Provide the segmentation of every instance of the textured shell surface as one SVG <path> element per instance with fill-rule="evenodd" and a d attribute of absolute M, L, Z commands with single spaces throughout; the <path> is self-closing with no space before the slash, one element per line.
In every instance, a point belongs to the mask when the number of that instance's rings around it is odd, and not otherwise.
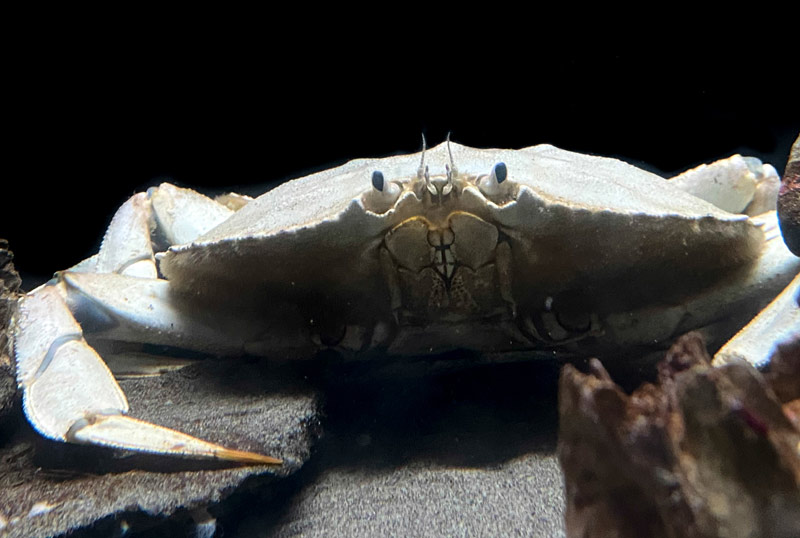
<path fill-rule="evenodd" d="M 606 272 L 635 263 L 647 265 L 667 261 L 679 251 L 682 257 L 697 257 L 697 263 L 726 265 L 750 256 L 757 247 L 759 231 L 744 216 L 727 213 L 669 184 L 664 178 L 615 159 L 585 155 L 543 145 L 517 150 L 475 149 L 450 142 L 453 161 L 459 175 L 472 176 L 486 175 L 499 161 L 507 165 L 509 183 L 516 185 L 512 196 L 499 202 L 486 198 L 474 187 L 465 189 L 461 208 L 492 224 L 511 239 L 517 266 L 527 274 L 547 275 L 548 269 L 540 266 L 557 258 L 556 266 L 570 268 L 564 278 L 576 277 L 601 263 Z M 191 289 L 236 279 L 236 289 L 291 282 L 336 282 L 342 284 L 378 277 L 377 249 L 387 232 L 404 220 L 425 210 L 408 199 L 415 195 L 407 193 L 385 212 L 372 212 L 364 200 L 372 188 L 369 177 L 377 169 L 390 181 L 406 182 L 416 177 L 422 155 L 418 153 L 378 159 L 358 159 L 344 165 L 287 182 L 261 196 L 191 244 L 173 246 L 166 254 L 160 268 L 177 288 Z M 432 173 L 443 175 L 450 156 L 445 142 L 426 151 L 424 158 Z M 317 270 L 324 266 L 325 276 Z"/>

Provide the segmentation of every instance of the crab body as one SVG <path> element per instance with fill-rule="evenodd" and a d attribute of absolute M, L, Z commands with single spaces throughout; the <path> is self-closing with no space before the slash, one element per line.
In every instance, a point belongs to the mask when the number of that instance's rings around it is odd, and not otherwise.
<path fill-rule="evenodd" d="M 419 154 L 356 161 L 284 184 L 254 200 L 234 202 L 235 210 L 189 191 L 166 184 L 131 199 L 115 216 L 99 255 L 62 274 L 56 284 L 35 291 L 21 302 L 16 331 L 18 374 L 30 420 L 41 433 L 54 438 L 154 451 L 242 459 L 254 457 L 208 444 L 174 450 L 170 431 L 147 424 L 154 440 L 133 442 L 123 396 L 86 340 L 154 343 L 226 355 L 308 356 L 326 347 L 354 356 L 426 354 L 451 350 L 556 352 L 566 355 L 618 354 L 663 347 L 681 333 L 702 327 L 720 341 L 795 279 L 800 265 L 779 240 L 773 211 L 756 217 L 776 197 L 777 176 L 772 169 L 732 158 L 669 181 L 622 162 L 540 146 L 518 150 L 479 150 L 448 143 Z M 69 377 L 84 387 L 97 382 L 109 392 L 93 401 L 76 397 L 73 406 L 51 421 L 53 403 L 38 395 L 37 385 L 51 387 Z M 792 287 L 764 330 L 777 339 L 796 335 L 799 320 Z M 770 344 L 757 344 L 751 362 L 763 364 Z M 73 369 L 84 363 L 98 372 L 87 377 Z M 723 193 L 708 184 L 724 184 Z"/>

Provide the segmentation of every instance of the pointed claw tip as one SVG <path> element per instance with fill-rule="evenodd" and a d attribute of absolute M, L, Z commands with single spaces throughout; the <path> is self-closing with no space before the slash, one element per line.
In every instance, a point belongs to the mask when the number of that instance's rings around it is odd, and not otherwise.
<path fill-rule="evenodd" d="M 282 465 L 284 460 L 252 452 L 229 449 L 224 449 L 217 452 L 215 456 L 220 459 L 246 464 Z"/>
<path fill-rule="evenodd" d="M 73 431 L 71 441 L 125 449 L 141 452 L 168 455 L 181 456 L 189 458 L 214 459 L 253 465 L 281 465 L 282 460 L 253 452 L 226 448 L 220 445 L 208 442 L 177 431 L 120 414 L 97 414 L 87 421 L 81 421 Z"/>

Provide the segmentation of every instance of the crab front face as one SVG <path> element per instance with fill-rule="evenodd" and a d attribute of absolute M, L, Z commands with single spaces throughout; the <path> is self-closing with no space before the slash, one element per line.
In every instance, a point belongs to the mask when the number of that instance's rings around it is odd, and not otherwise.
<path fill-rule="evenodd" d="M 503 248 L 499 242 L 499 232 L 496 227 L 469 213 L 453 212 L 438 224 L 421 217 L 409 218 L 386 234 L 385 246 L 391 257 L 392 267 L 396 272 L 402 307 L 401 318 L 410 322 L 457 321 L 488 318 L 506 314 L 497 265 L 497 250 Z"/>
<path fill-rule="evenodd" d="M 499 193 L 506 178 L 505 167 L 501 162 L 488 176 L 461 176 L 449 169 L 446 175 L 431 177 L 426 169 L 410 182 L 385 185 L 380 172 L 373 173 L 374 190 L 363 197 L 364 207 L 375 212 L 384 209 L 399 215 L 409 215 L 387 231 L 380 247 L 381 264 L 391 296 L 392 307 L 396 320 L 403 325 L 419 325 L 509 318 L 513 317 L 508 275 L 509 247 L 496 226 L 475 212 L 476 204 L 469 202 L 482 179 L 486 188 Z"/>

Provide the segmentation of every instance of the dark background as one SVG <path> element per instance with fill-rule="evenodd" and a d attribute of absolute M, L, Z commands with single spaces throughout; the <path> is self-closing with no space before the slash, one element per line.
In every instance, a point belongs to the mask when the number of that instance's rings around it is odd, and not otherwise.
<path fill-rule="evenodd" d="M 336 46 L 288 55 L 255 39 L 226 45 L 173 42 L 141 49 L 137 43 L 106 49 L 102 43 L 68 41 L 37 56 L 37 61 L 20 60 L 19 76 L 11 77 L 16 96 L 8 105 L 9 163 L 3 178 L 0 236 L 9 240 L 26 289 L 95 252 L 114 210 L 131 194 L 166 179 L 210 193 L 234 190 L 255 195 L 286 179 L 345 163 L 349 159 L 419 151 L 421 132 L 433 146 L 451 132 L 454 141 L 476 147 L 522 147 L 547 142 L 570 150 L 616 156 L 668 175 L 739 151 L 758 156 L 783 169 L 790 145 L 800 130 L 796 84 L 791 82 L 791 64 L 773 56 L 744 56 L 737 51 L 643 54 L 634 47 L 606 52 L 592 51 L 517 50 L 513 57 L 495 53 L 466 55 L 455 46 L 429 54 L 399 50 L 369 58 L 370 42 L 349 51 Z"/>

